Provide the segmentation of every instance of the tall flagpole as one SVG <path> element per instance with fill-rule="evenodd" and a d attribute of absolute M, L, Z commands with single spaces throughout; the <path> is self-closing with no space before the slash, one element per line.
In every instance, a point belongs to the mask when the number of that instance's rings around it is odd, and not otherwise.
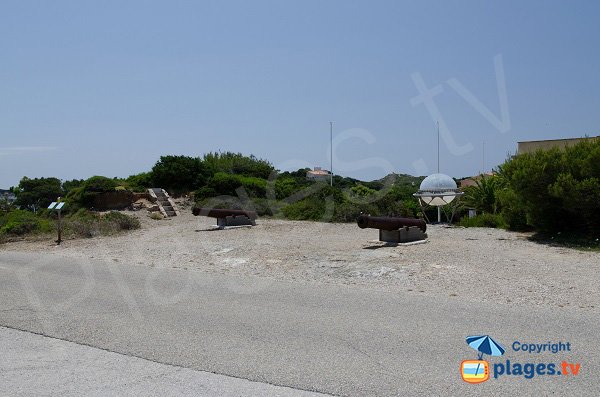
<path fill-rule="evenodd" d="M 439 175 L 440 171 L 440 136 L 439 125 L 439 121 L 436 122 L 437 126 L 437 172 Z M 442 207 L 438 206 L 438 223 L 441 223 L 441 208 Z"/>
<path fill-rule="evenodd" d="M 485 174 L 485 141 L 483 141 L 482 148 L 482 174 Z"/>
<path fill-rule="evenodd" d="M 437 121 L 437 171 L 439 174 L 440 170 L 440 136 L 439 125 L 439 121 Z"/>
<path fill-rule="evenodd" d="M 333 121 L 330 121 L 330 185 L 333 186 L 333 143 L 332 145 L 333 139 Z"/>

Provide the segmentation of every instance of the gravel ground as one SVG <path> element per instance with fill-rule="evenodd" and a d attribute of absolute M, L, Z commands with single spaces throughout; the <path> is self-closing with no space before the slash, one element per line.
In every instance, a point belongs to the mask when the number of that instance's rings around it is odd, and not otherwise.
<path fill-rule="evenodd" d="M 24 241 L 0 245 L 0 251 L 51 252 L 55 255 L 118 262 L 141 266 L 177 268 L 185 270 L 260 276 L 262 285 L 272 279 L 307 280 L 351 285 L 355 288 L 384 289 L 426 295 L 445 296 L 449 299 L 477 299 L 510 305 L 545 305 L 559 309 L 572 307 L 587 310 L 598 310 L 600 303 L 598 276 L 600 269 L 600 253 L 548 246 L 528 241 L 525 234 L 493 229 L 428 226 L 429 241 L 425 244 L 384 248 L 377 243 L 378 231 L 371 229 L 360 230 L 355 224 L 337 224 L 260 219 L 256 227 L 213 231 L 214 219 L 193 216 L 184 208 L 180 217 L 156 221 L 148 218 L 144 211 L 131 213 L 143 222 L 140 230 L 117 236 L 65 241 L 59 248 L 48 241 Z M 237 286 L 250 292 L 259 288 L 252 280 L 248 285 Z"/>

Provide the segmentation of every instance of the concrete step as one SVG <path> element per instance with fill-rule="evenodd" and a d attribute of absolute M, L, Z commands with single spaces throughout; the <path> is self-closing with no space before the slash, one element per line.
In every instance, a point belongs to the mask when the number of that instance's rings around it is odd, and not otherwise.
<path fill-rule="evenodd" d="M 177 213 L 169 198 L 163 189 L 158 188 L 149 189 L 156 197 L 156 203 L 163 212 L 169 217 L 177 216 Z"/>

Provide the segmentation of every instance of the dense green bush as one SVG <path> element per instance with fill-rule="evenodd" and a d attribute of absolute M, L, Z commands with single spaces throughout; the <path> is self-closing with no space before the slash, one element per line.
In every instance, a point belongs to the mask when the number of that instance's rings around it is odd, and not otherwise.
<path fill-rule="evenodd" d="M 112 211 L 103 216 L 103 220 L 107 222 L 114 223 L 119 230 L 132 230 L 139 229 L 141 226 L 140 221 L 136 218 L 116 211 Z"/>
<path fill-rule="evenodd" d="M 351 190 L 352 194 L 358 197 L 362 198 L 366 198 L 373 197 L 377 192 L 377 190 L 373 189 L 370 188 L 362 184 L 358 183 L 356 185 L 351 188 Z"/>
<path fill-rule="evenodd" d="M 94 176 L 86 180 L 85 180 L 82 186 L 87 192 L 91 192 L 100 193 L 114 191 L 119 185 L 119 181 L 103 176 Z"/>
<path fill-rule="evenodd" d="M 306 178 L 308 168 L 292 172 L 285 172 L 275 175 L 271 173 L 269 180 L 232 173 L 218 172 L 211 177 L 206 185 L 194 192 L 198 205 L 211 206 L 211 198 L 219 197 L 219 205 L 227 201 L 230 208 L 254 206 L 259 213 L 270 214 L 296 220 L 314 220 L 352 222 L 362 213 L 377 215 L 417 216 L 420 211 L 417 202 L 412 195 L 417 191 L 419 178 L 402 175 L 392 175 L 379 181 L 369 182 L 361 182 L 351 178 L 335 177 L 333 187 L 326 181 L 311 181 Z M 222 160 L 232 158 L 226 156 L 217 158 L 213 153 L 205 158 L 216 163 Z"/>
<path fill-rule="evenodd" d="M 267 182 L 266 180 L 254 177 L 249 177 L 240 175 L 228 174 L 223 172 L 219 172 L 209 179 L 206 186 L 196 191 L 195 195 L 197 199 L 203 199 L 216 196 L 238 196 L 238 189 L 242 189 L 249 197 L 260 198 L 265 198 L 266 194 Z"/>
<path fill-rule="evenodd" d="M 333 209 L 336 204 L 332 201 L 325 201 L 316 197 L 310 197 L 285 206 L 281 210 L 285 218 L 292 220 L 312 220 L 331 221 L 333 216 Z"/>
<path fill-rule="evenodd" d="M 359 215 L 364 214 L 369 214 L 378 215 L 378 209 L 375 205 L 367 203 L 356 203 L 348 201 L 342 203 L 335 206 L 335 208 L 332 220 L 336 222 L 355 222 Z"/>
<path fill-rule="evenodd" d="M 199 157 L 177 156 L 168 155 L 170 156 L 161 156 L 159 161 L 153 167 L 151 173 L 151 179 L 155 187 L 159 187 L 165 189 L 174 194 L 179 194 L 193 191 L 204 185 L 209 174 L 204 163 Z"/>
<path fill-rule="evenodd" d="M 459 223 L 460 226 L 469 227 L 477 227 L 500 228 L 506 228 L 507 226 L 501 214 L 484 213 L 471 218 L 467 217 L 462 218 Z"/>
<path fill-rule="evenodd" d="M 390 215 L 410 217 L 416 216 L 418 211 L 418 205 L 412 196 L 407 197 L 402 189 L 390 189 L 386 191 L 379 192 L 361 185 L 357 185 L 344 191 L 339 188 L 321 184 L 313 186 L 321 188 L 317 190 L 306 189 L 310 194 L 306 197 L 282 208 L 282 213 L 287 219 L 302 220 L 315 220 L 339 222 L 354 222 L 360 214 L 368 214 L 376 216 L 385 216 Z"/>
<path fill-rule="evenodd" d="M 73 189 L 81 187 L 85 181 L 86 180 L 80 179 L 81 180 L 75 179 L 71 180 L 65 181 L 62 183 L 62 187 L 65 195 L 67 195 Z"/>
<path fill-rule="evenodd" d="M 303 188 L 309 185 L 309 183 L 305 182 L 305 178 L 300 179 L 288 176 L 280 176 L 270 183 L 269 187 L 274 190 L 274 195 L 277 200 L 282 200 L 290 197 L 299 191 Z"/>
<path fill-rule="evenodd" d="M 501 208 L 500 213 L 506 226 L 511 230 L 520 231 L 532 230 L 531 226 L 527 224 L 527 215 L 522 205 L 520 204 L 518 196 L 514 190 L 507 188 L 502 188 L 496 192 L 499 207 Z"/>
<path fill-rule="evenodd" d="M 137 218 L 116 211 L 112 211 L 103 215 L 99 213 L 93 212 L 85 209 L 81 209 L 76 212 L 66 216 L 63 222 L 63 227 L 65 236 L 70 237 L 79 237 L 90 238 L 102 235 L 112 235 L 124 231 L 128 231 L 138 229 L 142 226 Z"/>
<path fill-rule="evenodd" d="M 242 200 L 240 198 L 232 196 L 219 196 L 215 197 L 212 197 L 197 201 L 196 205 L 200 207 L 223 209 L 235 209 L 252 211 L 256 211 L 259 216 L 273 216 L 281 205 L 276 202 L 261 198 L 249 198 Z"/>
<path fill-rule="evenodd" d="M 503 164 L 500 168 L 500 176 L 504 179 L 506 192 L 502 192 L 499 196 L 502 212 L 509 227 L 514 228 L 516 215 L 522 214 L 526 223 L 540 233 L 568 232 L 574 234 L 580 233 L 592 237 L 597 237 L 600 232 L 600 163 L 600 139 L 583 141 L 564 150 L 554 149 L 516 156 Z"/>
<path fill-rule="evenodd" d="M 481 175 L 481 177 L 475 181 L 476 185 L 466 187 L 464 190 L 464 194 L 461 200 L 463 206 L 476 209 L 479 212 L 489 213 L 494 214 L 498 212 L 499 207 L 497 195 L 501 188 L 502 182 L 501 178 L 495 175 L 491 176 Z"/>
<path fill-rule="evenodd" d="M 31 179 L 23 176 L 18 186 L 14 189 L 17 199 L 15 203 L 18 206 L 22 208 L 28 208 L 36 210 L 39 208 L 46 208 L 51 202 L 55 201 L 58 197 L 63 195 L 63 191 L 61 181 L 57 178 L 37 178 Z"/>
<path fill-rule="evenodd" d="M 275 170 L 271 163 L 265 160 L 259 159 L 252 155 L 246 157 L 240 153 L 234 153 L 230 152 L 220 153 L 215 152 L 206 154 L 203 159 L 203 163 L 212 175 L 219 173 L 224 173 L 264 179 L 268 179 Z"/>
<path fill-rule="evenodd" d="M 20 236 L 34 232 L 46 232 L 51 230 L 51 222 L 47 219 L 44 218 L 29 211 L 23 210 L 13 210 L 0 216 L 0 235 L 7 235 Z"/>
<path fill-rule="evenodd" d="M 68 238 L 87 237 L 94 237 L 100 235 L 110 235 L 118 233 L 122 231 L 128 231 L 140 228 L 140 223 L 137 218 L 115 211 L 103 215 L 83 208 L 68 214 L 63 219 L 63 236 Z M 35 233 L 46 233 L 53 232 L 56 228 L 56 213 L 42 211 L 36 214 L 30 211 L 22 210 L 14 210 L 0 215 L 0 242 L 11 236 L 20 236 L 29 235 Z"/>
<path fill-rule="evenodd" d="M 132 191 L 137 192 L 145 192 L 149 188 L 154 187 L 153 176 L 151 172 L 145 172 L 133 175 L 132 175 L 127 178 L 123 181 L 125 186 Z"/>
<path fill-rule="evenodd" d="M 97 195 L 107 192 L 115 191 L 119 185 L 119 181 L 117 180 L 102 176 L 94 176 L 84 181 L 79 187 L 71 189 L 67 195 L 66 198 L 68 205 L 66 209 L 75 211 L 80 208 L 91 208 Z"/>

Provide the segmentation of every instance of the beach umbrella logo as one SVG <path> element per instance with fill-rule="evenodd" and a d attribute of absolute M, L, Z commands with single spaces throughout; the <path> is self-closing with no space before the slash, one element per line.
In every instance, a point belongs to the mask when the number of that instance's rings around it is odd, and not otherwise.
<path fill-rule="evenodd" d="M 500 356 L 504 355 L 505 349 L 488 335 L 482 336 L 470 336 L 466 338 L 466 341 L 469 346 L 479 352 L 479 355 L 478 359 L 481 360 L 484 354 L 492 356 Z"/>
<path fill-rule="evenodd" d="M 500 356 L 504 355 L 505 349 L 488 335 L 481 335 L 477 336 L 470 336 L 466 338 L 466 341 L 469 346 L 478 352 L 478 360 L 466 360 L 461 363 L 461 374 L 462 378 L 465 382 L 475 384 L 484 382 L 489 379 L 489 363 L 483 359 L 484 354 L 491 356 Z"/>

